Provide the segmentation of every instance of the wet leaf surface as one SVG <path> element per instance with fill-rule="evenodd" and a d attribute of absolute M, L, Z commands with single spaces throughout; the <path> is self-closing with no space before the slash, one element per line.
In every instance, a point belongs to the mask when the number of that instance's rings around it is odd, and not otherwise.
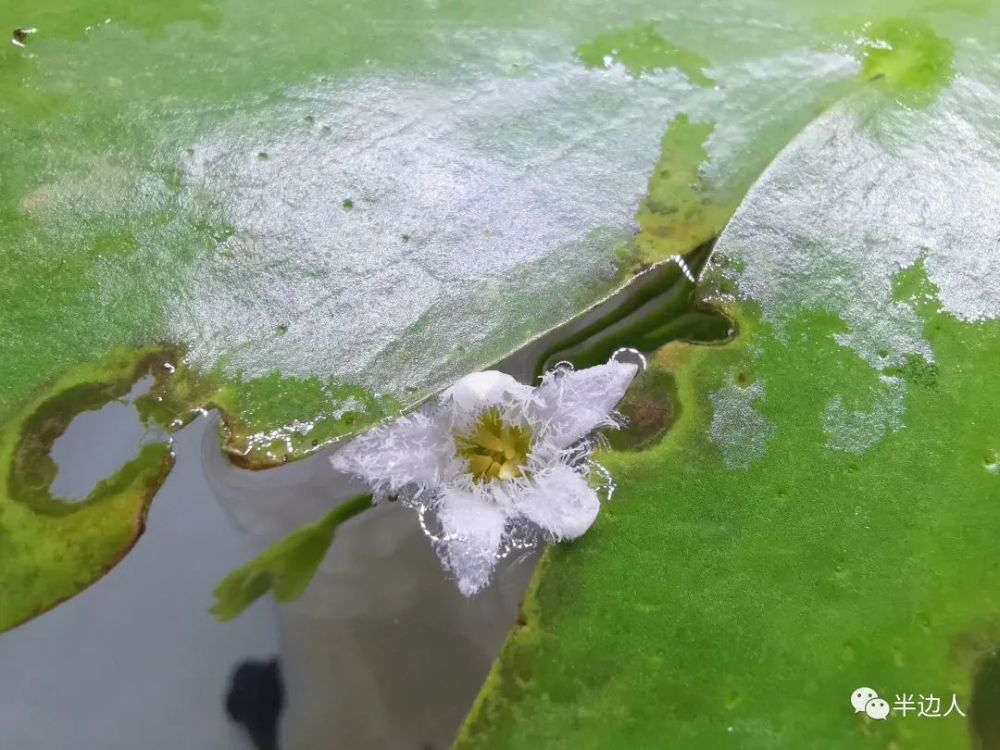
<path fill-rule="evenodd" d="M 1000 609 L 1000 571 L 992 552 L 1000 531 L 1000 477 L 995 456 L 1000 439 L 1000 307 L 997 292 L 1000 147 L 995 124 L 1000 82 L 987 53 L 997 42 L 986 23 L 956 51 L 957 75 L 919 108 L 889 87 L 851 97 L 820 117 L 772 165 L 754 186 L 720 238 L 705 291 L 734 318 L 740 335 L 718 346 L 670 342 L 655 356 L 655 367 L 673 374 L 678 416 L 666 436 L 645 450 L 609 453 L 602 459 L 618 481 L 618 492 L 586 538 L 548 549 L 524 603 L 523 624 L 512 632 L 455 748 L 587 747 L 838 748 L 966 748 L 996 741 L 989 715 Z M 970 719 L 892 714 L 884 722 L 854 714 L 849 698 L 863 684 L 894 704 L 898 694 L 938 694 L 945 709 L 953 693 Z"/>
<path fill-rule="evenodd" d="M 570 13 L 562 2 L 443 5 L 265 3 L 258 0 L 213 0 L 152 5 L 102 0 L 79 4 L 47 0 L 29 6 L 2 2 L 0 16 L 10 29 L 38 29 L 15 44 L 0 46 L 0 258 L 6 271 L 0 279 L 0 438 L 10 447 L 2 471 L 52 478 L 48 465 L 14 467 L 12 447 L 42 436 L 21 434 L 33 410 L 60 408 L 60 425 L 87 405 L 64 398 L 64 379 L 85 369 L 95 387 L 120 378 L 111 363 L 123 347 L 171 351 L 143 413 L 172 430 L 207 408 L 222 412 L 224 448 L 244 466 L 266 467 L 294 459 L 412 406 L 468 371 L 488 365 L 611 293 L 641 267 L 690 251 L 716 234 L 749 185 L 783 144 L 829 102 L 863 84 L 861 46 L 841 29 L 822 27 L 808 5 L 750 1 L 736 7 L 690 3 L 665 16 L 658 6 L 623 8 L 579 0 Z M 91 579 L 27 556 L 9 559 L 2 580 L 43 580 L 0 614 L 0 627 L 18 621 L 12 612 L 37 612 Z M 122 518 L 94 503 L 93 517 L 74 511 L 73 544 L 86 548 L 96 571 L 111 565 L 142 528 L 135 512 Z M 0 498 L 5 533 L 22 536 L 21 549 L 62 544 L 64 534 L 8 480 Z M 584 58 L 625 32 L 626 57 L 594 68 Z M 897 70 L 883 61 L 880 70 L 890 82 Z M 657 332 L 658 343 L 684 333 Z"/>

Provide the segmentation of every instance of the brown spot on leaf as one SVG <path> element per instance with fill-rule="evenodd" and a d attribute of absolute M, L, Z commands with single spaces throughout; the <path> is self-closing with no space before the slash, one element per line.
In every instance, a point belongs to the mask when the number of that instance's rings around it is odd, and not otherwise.
<path fill-rule="evenodd" d="M 617 409 L 628 420 L 623 428 L 608 435 L 609 441 L 614 449 L 635 450 L 645 448 L 655 443 L 665 435 L 671 424 L 676 420 L 678 409 L 674 379 L 670 372 L 654 363 L 637 377 Z"/>

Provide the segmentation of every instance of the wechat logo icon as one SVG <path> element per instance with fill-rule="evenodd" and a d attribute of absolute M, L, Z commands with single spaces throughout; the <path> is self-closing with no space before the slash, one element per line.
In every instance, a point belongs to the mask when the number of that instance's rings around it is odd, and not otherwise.
<path fill-rule="evenodd" d="M 851 694 L 851 703 L 856 713 L 864 713 L 872 719 L 878 720 L 882 720 L 886 719 L 890 711 L 890 707 L 887 701 L 878 697 L 877 693 L 873 689 L 865 687 L 860 687 Z"/>

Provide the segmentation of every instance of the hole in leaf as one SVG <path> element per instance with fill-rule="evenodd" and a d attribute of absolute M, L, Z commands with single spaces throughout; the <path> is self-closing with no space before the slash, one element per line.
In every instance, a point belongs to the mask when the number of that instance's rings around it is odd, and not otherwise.
<path fill-rule="evenodd" d="M 143 441 L 146 431 L 133 404 L 134 399 L 147 391 L 152 383 L 152 377 L 146 376 L 138 381 L 125 398 L 108 402 L 97 410 L 84 412 L 75 417 L 53 446 L 49 454 L 58 468 L 50 489 L 51 494 L 66 501 L 84 501 L 99 481 L 112 475 L 135 455 L 137 446 Z"/>
<path fill-rule="evenodd" d="M 51 388 L 53 392 L 37 402 L 23 419 L 20 430 L 20 439 L 13 451 L 8 478 L 9 496 L 40 514 L 59 516 L 74 512 L 85 504 L 96 503 L 121 493 L 150 498 L 174 464 L 167 442 L 131 440 L 132 449 L 140 442 L 139 451 L 92 486 L 84 502 L 65 501 L 49 490 L 57 475 L 57 464 L 51 452 L 54 445 L 81 413 L 99 411 L 105 406 L 128 396 L 143 377 L 158 368 L 172 367 L 167 360 L 174 357 L 168 349 L 135 351 L 117 350 L 109 356 L 96 379 L 93 366 L 68 374 Z M 86 444 L 90 450 L 96 441 L 92 440 Z M 148 387 L 150 378 L 143 383 Z"/>

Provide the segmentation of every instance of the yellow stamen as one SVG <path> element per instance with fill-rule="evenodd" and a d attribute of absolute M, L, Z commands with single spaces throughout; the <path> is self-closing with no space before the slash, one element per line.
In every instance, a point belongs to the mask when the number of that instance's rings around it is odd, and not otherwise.
<path fill-rule="evenodd" d="M 499 408 L 493 407 L 483 411 L 476 426 L 469 435 L 456 437 L 457 455 L 467 460 L 469 471 L 476 482 L 489 481 L 495 479 L 505 480 L 519 477 L 524 474 L 532 436 L 527 426 L 506 424 L 503 420 Z"/>

